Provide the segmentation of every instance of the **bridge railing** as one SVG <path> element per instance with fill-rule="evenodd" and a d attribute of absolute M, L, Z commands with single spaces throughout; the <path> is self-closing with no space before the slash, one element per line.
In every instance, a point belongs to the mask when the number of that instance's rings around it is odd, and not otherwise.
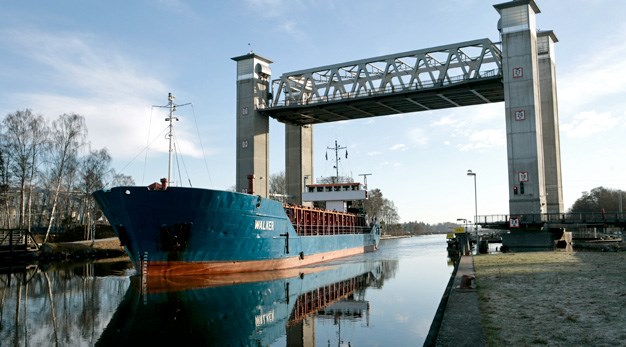
<path fill-rule="evenodd" d="M 301 99 L 293 99 L 286 97 L 270 107 L 298 106 L 322 103 L 364 97 L 369 97 L 385 95 L 401 92 L 424 90 L 443 87 L 472 80 L 477 78 L 469 78 L 463 75 L 457 76 L 453 76 L 439 83 L 431 82 L 433 81 L 424 82 L 420 84 L 416 83 L 412 85 L 390 84 L 383 89 L 368 90 L 367 92 L 354 92 L 336 93 L 332 95 L 318 96 L 306 96 Z M 501 72 L 497 69 L 492 69 L 481 73 L 480 78 L 497 77 Z"/>
<path fill-rule="evenodd" d="M 269 108 L 306 105 L 354 98 L 375 96 L 405 91 L 413 91 L 436 88 L 483 78 L 500 77 L 502 65 L 500 48 L 488 39 L 481 39 L 461 43 L 343 63 L 283 74 L 280 79 L 272 81 L 273 100 Z"/>

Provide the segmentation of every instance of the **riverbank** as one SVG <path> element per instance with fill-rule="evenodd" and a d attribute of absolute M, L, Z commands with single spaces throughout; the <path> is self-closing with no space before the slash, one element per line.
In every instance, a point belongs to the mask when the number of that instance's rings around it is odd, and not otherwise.
<path fill-rule="evenodd" d="M 547 345 L 564 346 L 583 345 L 606 346 L 622 345 L 626 339 L 626 330 L 623 325 L 626 320 L 626 252 L 577 252 L 554 251 L 548 252 L 509 253 L 481 255 L 473 257 L 483 330 L 490 346 L 513 345 Z"/>
<path fill-rule="evenodd" d="M 41 245 L 38 256 L 39 260 L 45 261 L 60 260 L 92 259 L 113 258 L 126 256 L 124 248 L 117 237 L 112 238 L 98 239 L 92 241 L 61 242 L 57 243 L 48 243 Z"/>
<path fill-rule="evenodd" d="M 576 346 L 583 345 L 606 346 L 622 345 L 626 338 L 626 330 L 623 323 L 626 319 L 626 251 L 601 251 L 554 251 L 486 254 L 462 257 L 444 295 L 427 340 L 424 346 L 502 346 L 506 345 L 521 346 Z M 611 247 L 612 250 L 624 247 Z"/>

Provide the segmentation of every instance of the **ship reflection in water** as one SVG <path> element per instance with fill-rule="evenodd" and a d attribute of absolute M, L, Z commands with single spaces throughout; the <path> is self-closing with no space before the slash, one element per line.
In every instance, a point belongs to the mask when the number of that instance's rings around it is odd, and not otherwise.
<path fill-rule="evenodd" d="M 361 262 L 337 264 L 288 271 L 205 277 L 133 277 L 123 300 L 97 342 L 98 346 L 146 345 L 167 345 L 266 346 L 274 344 L 292 346 L 315 346 L 315 318 L 331 318 L 339 328 L 341 320 L 354 320 L 369 324 L 369 303 L 365 299 L 365 289 L 370 286 L 381 287 L 387 270 L 387 278 L 395 272 L 398 265 L 397 260 L 378 260 Z"/>

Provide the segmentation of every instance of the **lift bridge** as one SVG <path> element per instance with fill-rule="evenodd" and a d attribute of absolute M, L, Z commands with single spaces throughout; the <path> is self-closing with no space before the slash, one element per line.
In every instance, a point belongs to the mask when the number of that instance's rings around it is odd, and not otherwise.
<path fill-rule="evenodd" d="M 540 11 L 534 0 L 515 0 L 493 5 L 500 15 L 497 27 L 501 41 L 496 44 L 487 38 L 313 68 L 282 74 L 279 79 L 271 80 L 271 61 L 254 53 L 232 58 L 237 62 L 237 135 L 236 190 L 268 197 L 269 157 L 269 117 L 285 123 L 285 171 L 288 202 L 301 204 L 307 180 L 313 184 L 313 128 L 315 124 L 491 103 L 504 101 L 503 116 L 506 122 L 508 173 L 509 209 L 511 219 L 523 221 L 519 216 L 534 214 L 561 213 L 563 209 L 554 46 L 558 41 L 553 31 L 537 31 L 535 17 Z"/>
<path fill-rule="evenodd" d="M 379 116 L 432 110 L 505 101 L 502 78 L 502 53 L 496 44 L 487 39 L 481 39 L 461 43 L 382 56 L 287 73 L 273 82 L 273 98 L 260 112 L 282 122 L 295 125 L 306 125 Z"/>

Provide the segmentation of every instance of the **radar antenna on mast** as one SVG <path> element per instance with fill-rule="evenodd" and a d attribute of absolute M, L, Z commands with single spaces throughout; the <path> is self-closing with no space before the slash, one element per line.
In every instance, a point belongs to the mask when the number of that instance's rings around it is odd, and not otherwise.
<path fill-rule="evenodd" d="M 164 120 L 169 123 L 168 128 L 168 132 L 166 137 L 169 141 L 168 162 L 168 166 L 167 183 L 170 184 L 171 182 L 172 160 L 173 145 L 172 141 L 173 137 L 173 121 L 179 121 L 179 118 L 174 116 L 174 111 L 175 113 L 177 107 L 180 107 L 190 105 L 191 103 L 180 104 L 176 104 L 172 101 L 176 98 L 171 92 L 168 95 L 168 104 L 162 106 L 158 105 L 154 105 L 153 107 L 162 108 L 168 108 L 168 117 Z"/>

